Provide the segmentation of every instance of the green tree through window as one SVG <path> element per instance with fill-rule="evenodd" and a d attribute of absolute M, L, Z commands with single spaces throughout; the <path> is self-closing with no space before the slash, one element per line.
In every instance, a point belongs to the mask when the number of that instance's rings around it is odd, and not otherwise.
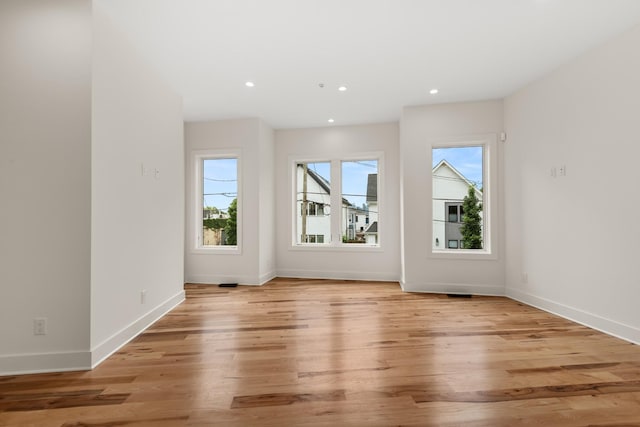
<path fill-rule="evenodd" d="M 229 217 L 224 228 L 226 236 L 226 245 L 237 245 L 237 197 L 230 203 L 228 210 Z"/>
<path fill-rule="evenodd" d="M 477 197 L 475 187 L 469 186 L 468 193 L 463 200 L 463 224 L 460 229 L 460 231 L 463 237 L 463 247 L 466 249 L 482 249 L 482 219 L 480 214 L 483 208 L 482 204 Z"/>

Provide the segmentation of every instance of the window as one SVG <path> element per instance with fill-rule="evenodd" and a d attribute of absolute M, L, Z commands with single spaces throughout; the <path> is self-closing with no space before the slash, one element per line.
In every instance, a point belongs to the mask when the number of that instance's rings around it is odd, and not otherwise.
<path fill-rule="evenodd" d="M 308 234 L 304 236 L 301 236 L 301 240 L 305 242 L 306 243 L 324 243 L 324 235 L 318 235 Z"/>
<path fill-rule="evenodd" d="M 447 204 L 448 216 L 448 222 L 450 222 L 457 223 L 462 222 L 462 215 L 463 209 L 462 205 L 458 204 Z"/>
<path fill-rule="evenodd" d="M 330 241 L 331 231 L 331 220 L 330 209 L 331 203 L 330 162 L 314 162 L 304 163 L 300 162 L 295 165 L 296 172 L 295 174 L 296 200 L 298 216 L 296 216 L 297 244 L 305 243 L 314 244 L 323 244 Z"/>
<path fill-rule="evenodd" d="M 433 252 L 453 250 L 458 253 L 469 253 L 475 251 L 482 253 L 490 252 L 490 236 L 487 232 L 488 189 L 487 180 L 490 176 L 487 172 L 489 161 L 487 152 L 492 143 L 490 139 L 488 141 L 448 143 L 432 147 L 432 232 Z M 440 241 L 446 242 L 446 248 L 441 248 Z"/>
<path fill-rule="evenodd" d="M 324 214 L 324 203 L 308 202 L 307 205 L 306 215 L 311 216 L 323 216 Z M 304 209 L 304 204 L 301 204 L 301 212 L 303 212 L 302 209 Z"/>
<path fill-rule="evenodd" d="M 194 155 L 196 175 L 196 198 L 197 202 L 196 213 L 196 248 L 205 249 L 238 249 L 239 235 L 239 200 L 238 195 L 239 157 L 236 153 L 221 155 L 212 152 L 208 153 L 198 153 Z"/>
<path fill-rule="evenodd" d="M 378 245 L 378 223 L 379 219 L 378 212 L 378 159 L 364 159 L 363 160 L 341 161 L 342 197 L 342 222 L 344 226 L 341 231 L 343 243 L 352 244 L 361 244 Z"/>
<path fill-rule="evenodd" d="M 321 244 L 325 247 L 335 247 L 339 246 L 362 247 L 379 246 L 379 209 L 380 199 L 378 190 L 380 154 L 358 157 L 354 159 L 337 159 L 317 161 L 293 161 L 293 183 L 295 205 L 293 223 L 293 245 L 311 246 Z M 340 185 L 331 185 L 336 181 Z"/>

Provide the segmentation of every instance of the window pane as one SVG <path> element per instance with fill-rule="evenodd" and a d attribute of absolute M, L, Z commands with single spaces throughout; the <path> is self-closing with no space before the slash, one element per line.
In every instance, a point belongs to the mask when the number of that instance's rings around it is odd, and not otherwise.
<path fill-rule="evenodd" d="M 330 176 L 330 162 L 316 162 L 312 163 L 296 163 L 296 195 L 297 211 L 296 228 L 297 244 L 304 243 L 322 243 L 329 242 L 331 233 L 330 208 L 330 195 L 331 191 Z M 321 240 L 318 236 L 322 236 Z"/>
<path fill-rule="evenodd" d="M 448 219 L 449 222 L 458 222 L 458 206 L 456 205 L 451 205 L 447 207 L 449 212 L 448 214 L 449 218 Z"/>
<path fill-rule="evenodd" d="M 203 208 L 202 217 L 202 246 L 206 247 L 225 246 L 237 246 L 237 199 L 238 195 L 237 176 L 237 158 L 202 159 L 202 204 Z"/>
<path fill-rule="evenodd" d="M 447 248 L 483 249 L 483 215 L 482 211 L 483 201 L 484 151 L 483 146 L 464 146 L 460 147 L 440 148 L 432 148 L 432 190 L 433 242 L 447 241 Z M 432 249 L 439 249 L 435 242 Z"/>
<path fill-rule="evenodd" d="M 378 235 L 379 218 L 378 205 L 378 160 L 343 161 L 341 170 L 342 174 L 342 225 L 341 230 L 343 243 L 349 243 L 368 244 L 377 245 L 379 240 Z"/>

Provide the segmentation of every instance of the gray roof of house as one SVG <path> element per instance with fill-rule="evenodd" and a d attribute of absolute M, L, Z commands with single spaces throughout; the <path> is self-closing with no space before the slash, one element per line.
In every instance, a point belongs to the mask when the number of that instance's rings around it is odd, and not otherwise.
<path fill-rule="evenodd" d="M 366 201 L 369 202 L 377 202 L 377 174 L 369 174 L 368 176 L 367 191 Z"/>
<path fill-rule="evenodd" d="M 365 232 L 366 233 L 377 233 L 378 231 L 378 222 L 376 221 L 374 221 Z"/>

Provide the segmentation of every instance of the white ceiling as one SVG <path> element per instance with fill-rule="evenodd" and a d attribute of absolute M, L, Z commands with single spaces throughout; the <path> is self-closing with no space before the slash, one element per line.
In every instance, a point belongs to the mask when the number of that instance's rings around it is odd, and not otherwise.
<path fill-rule="evenodd" d="M 599 45 L 640 22 L 640 0 L 95 0 L 94 6 L 108 13 L 147 60 L 184 100 L 184 112 L 186 121 L 259 117 L 275 128 L 330 126 L 326 121 L 333 117 L 335 125 L 398 121 L 403 106 L 501 98 L 528 84 L 589 49 Z M 246 80 L 255 82 L 255 88 L 245 87 Z M 437 96 L 428 94 L 431 88 L 439 88 Z M 336 89 L 345 84 L 349 89 L 342 93 Z"/>

